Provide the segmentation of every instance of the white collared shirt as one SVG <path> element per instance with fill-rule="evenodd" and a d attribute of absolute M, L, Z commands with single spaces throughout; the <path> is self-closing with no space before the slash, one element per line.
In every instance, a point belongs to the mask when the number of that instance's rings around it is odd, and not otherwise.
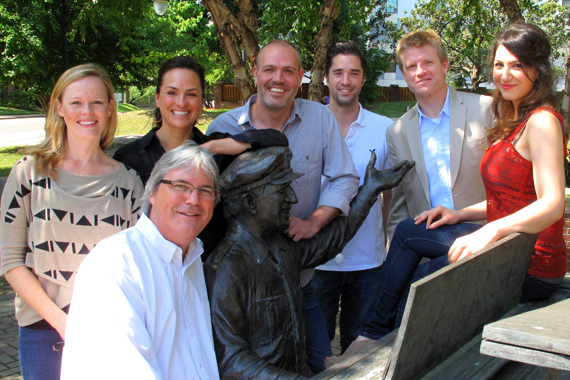
<path fill-rule="evenodd" d="M 423 114 L 418 103 L 419 123 L 424 161 L 429 186 L 430 202 L 432 208 L 440 205 L 454 210 L 454 207 L 451 185 L 450 156 L 450 92 L 448 87 L 445 103 L 437 118 L 432 119 Z"/>
<path fill-rule="evenodd" d="M 325 264 L 316 268 L 320 270 L 337 271 L 355 271 L 375 268 L 383 264 L 386 256 L 385 239 L 383 230 L 382 203 L 380 197 L 371 208 L 369 214 L 356 234 L 347 244 L 341 253 Z M 378 115 L 366 110 L 361 105 L 357 118 L 350 126 L 345 141 L 354 163 L 355 168 L 360 176 L 360 186 L 364 181 L 367 165 L 370 159 L 370 150 L 375 150 L 377 158 L 375 168 L 381 170 L 389 168 L 388 151 L 386 136 L 387 127 L 392 124 L 392 120 L 384 116 Z M 323 192 L 328 184 L 328 179 L 323 175 L 322 180 Z"/>
<path fill-rule="evenodd" d="M 66 340 L 63 354 L 62 379 L 202 379 L 219 379 L 212 334 L 210 311 L 201 259 L 202 248 L 198 239 L 192 240 L 183 263 L 181 248 L 166 240 L 148 217 L 143 214 L 135 226 L 101 241 L 80 266 L 75 284 L 66 330 Z"/>

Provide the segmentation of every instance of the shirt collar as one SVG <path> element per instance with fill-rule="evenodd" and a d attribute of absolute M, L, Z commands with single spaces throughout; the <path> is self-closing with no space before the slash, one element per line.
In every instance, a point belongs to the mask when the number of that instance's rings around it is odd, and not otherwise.
<path fill-rule="evenodd" d="M 152 144 L 154 139 L 156 139 L 156 143 L 160 144 L 159 143 L 157 135 L 156 137 L 156 133 L 160 127 L 156 127 L 151 129 L 148 133 L 139 139 L 142 150 L 140 151 L 144 151 L 148 146 Z"/>
<path fill-rule="evenodd" d="M 365 118 L 365 112 L 363 112 L 363 108 L 361 104 L 359 102 L 359 112 L 355 121 L 351 123 L 350 127 L 355 126 L 362 126 L 366 124 L 364 122 Z M 330 108 L 329 105 L 326 105 L 327 108 Z"/>
<path fill-rule="evenodd" d="M 238 222 L 234 221 L 229 227 L 227 232 L 227 236 L 233 236 L 233 239 L 237 242 L 247 242 L 246 250 L 254 259 L 258 264 L 263 263 L 268 255 L 269 251 L 265 244 L 258 239 L 246 228 Z"/>
<path fill-rule="evenodd" d="M 365 121 L 364 123 L 365 117 L 365 112 L 363 112 L 363 108 L 361 104 L 359 102 L 359 112 L 357 118 L 351 125 L 352 128 L 353 124 L 355 126 L 361 126 L 365 125 Z"/>
<path fill-rule="evenodd" d="M 134 228 L 138 229 L 142 236 L 144 236 L 154 250 L 154 252 L 165 264 L 169 264 L 174 261 L 178 261 L 178 264 L 181 265 L 182 251 L 177 245 L 165 239 L 156 226 L 148 217 L 144 212 L 140 217 Z M 185 261 L 184 266 L 190 265 L 203 253 L 203 249 L 199 240 L 196 237 L 189 245 Z"/>
<path fill-rule="evenodd" d="M 147 134 L 143 136 L 139 139 L 142 153 L 145 149 L 152 144 L 161 144 L 156 134 L 160 127 L 153 127 Z M 193 129 L 193 136 L 192 140 L 196 142 L 199 145 L 205 143 L 205 137 L 203 133 L 199 129 L 194 126 Z"/>
<path fill-rule="evenodd" d="M 417 108 L 420 118 L 420 119 L 425 118 L 432 120 L 436 120 L 441 118 L 442 114 L 445 115 L 449 117 L 450 113 L 450 104 L 449 106 L 450 98 L 450 91 L 448 86 L 447 88 L 447 92 L 446 99 L 441 111 L 436 119 L 431 119 L 424 114 L 423 113 L 418 103 Z"/>
<path fill-rule="evenodd" d="M 244 106 L 241 113 L 237 119 L 238 125 L 243 125 L 247 123 L 253 126 L 251 122 L 250 113 L 250 106 L 258 101 L 257 100 L 258 94 L 253 94 L 248 100 Z M 284 125 L 286 126 L 289 124 L 297 117 L 302 120 L 300 113 L 298 102 L 298 99 L 295 99 L 292 108 L 290 116 Z"/>

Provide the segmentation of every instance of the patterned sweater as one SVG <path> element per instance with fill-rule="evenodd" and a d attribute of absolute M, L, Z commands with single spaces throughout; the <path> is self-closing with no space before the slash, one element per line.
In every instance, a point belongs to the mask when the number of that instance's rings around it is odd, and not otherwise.
<path fill-rule="evenodd" d="M 35 159 L 31 156 L 26 156 L 17 162 L 9 176 L 2 195 L 0 222 L 0 274 L 4 274 L 12 268 L 25 265 L 35 273 L 48 296 L 61 308 L 69 305 L 76 272 L 81 262 L 97 243 L 104 238 L 134 225 L 138 217 L 143 189 L 142 183 L 135 171 L 124 166 L 112 173 L 94 176 L 83 176 L 62 172 L 58 180 L 41 175 L 35 171 Z M 16 295 L 16 317 L 20 326 L 26 326 L 41 320 L 40 315 Z"/>

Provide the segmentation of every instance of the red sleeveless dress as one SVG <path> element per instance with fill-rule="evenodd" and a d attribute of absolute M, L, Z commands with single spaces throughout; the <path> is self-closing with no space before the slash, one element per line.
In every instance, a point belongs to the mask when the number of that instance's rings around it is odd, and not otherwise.
<path fill-rule="evenodd" d="M 508 137 L 489 147 L 483 156 L 480 166 L 481 174 L 486 191 L 487 207 L 487 221 L 490 222 L 511 214 L 521 209 L 537 200 L 533 179 L 532 162 L 522 157 L 512 145 L 512 140 L 526 125 L 529 116 Z M 557 278 L 565 275 L 567 267 L 567 253 L 563 235 L 564 216 L 539 234 L 528 271 L 529 275 L 541 278 Z M 563 126 L 563 120 L 560 114 L 549 108 L 543 108 L 532 111 L 547 110 L 557 117 Z M 566 138 L 563 144 L 566 148 Z"/>

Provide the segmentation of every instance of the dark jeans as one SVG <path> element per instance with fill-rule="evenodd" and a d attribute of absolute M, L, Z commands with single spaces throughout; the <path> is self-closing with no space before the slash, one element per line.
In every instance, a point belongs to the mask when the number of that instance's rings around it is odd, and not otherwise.
<path fill-rule="evenodd" d="M 527 275 L 524 281 L 523 286 L 523 290 L 520 302 L 524 303 L 536 301 L 547 298 L 557 290 L 564 278 L 559 279 L 561 283 L 551 283 L 544 281 L 539 278 L 533 276 Z"/>
<path fill-rule="evenodd" d="M 332 350 L 326 329 L 325 320 L 317 299 L 311 281 L 306 286 L 302 288 L 303 292 L 303 301 L 305 322 L 306 340 L 306 351 L 309 367 L 314 374 L 322 372 L 325 368 L 323 363 L 327 356 L 332 356 Z"/>
<path fill-rule="evenodd" d="M 60 376 L 62 355 L 62 351 L 54 351 L 53 347 L 55 343 L 62 342 L 61 338 L 56 330 L 37 330 L 24 327 L 19 327 L 19 359 L 23 377 L 26 380 L 59 380 Z"/>
<path fill-rule="evenodd" d="M 336 271 L 316 270 L 315 274 L 311 280 L 319 303 L 324 315 L 328 335 L 330 342 L 334 339 L 336 327 L 336 319 L 339 309 L 339 300 L 341 309 L 340 320 L 341 352 L 344 352 L 357 337 L 369 307 L 371 305 L 380 276 L 381 266 L 373 269 L 346 272 Z"/>
<path fill-rule="evenodd" d="M 416 281 L 432 273 L 449 264 L 447 254 L 450 247 L 457 238 L 468 234 L 480 228 L 478 224 L 463 223 L 450 226 L 442 226 L 434 230 L 426 230 L 425 222 L 416 226 L 412 218 L 399 223 L 395 231 L 387 257 L 382 269 L 379 282 L 374 300 L 368 312 L 359 335 L 372 339 L 377 340 L 387 334 L 395 328 L 398 306 L 402 298 L 407 298 L 406 292 L 412 281 Z M 418 266 L 423 257 L 431 258 L 430 261 Z"/>

